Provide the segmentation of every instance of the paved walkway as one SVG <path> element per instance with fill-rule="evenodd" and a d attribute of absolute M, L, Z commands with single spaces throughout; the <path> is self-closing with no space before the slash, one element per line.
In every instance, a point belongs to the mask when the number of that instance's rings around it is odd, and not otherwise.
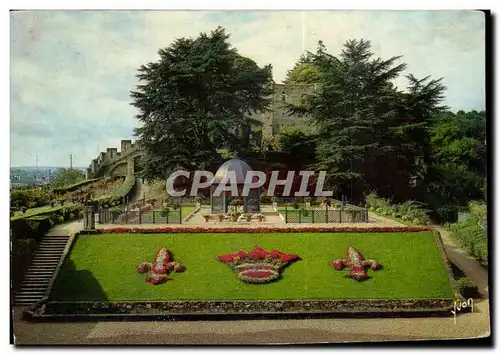
<path fill-rule="evenodd" d="M 489 282 L 488 275 L 488 269 L 484 266 L 476 259 L 468 254 L 468 252 L 462 249 L 457 245 L 449 231 L 439 226 L 434 226 L 434 228 L 440 232 L 444 247 L 449 261 L 458 267 L 467 277 L 471 278 L 478 287 L 479 291 L 483 297 L 488 297 L 488 286 Z"/>
<path fill-rule="evenodd" d="M 454 339 L 486 337 L 490 335 L 489 318 L 489 302 L 485 300 L 477 304 L 474 312 L 457 316 L 455 324 L 453 317 L 441 318 L 345 319 L 262 320 L 222 321 L 132 322 L 64 323 L 31 323 L 14 320 L 14 328 L 17 344 L 197 344 L 255 344 L 326 343 L 352 341 L 388 341 Z"/>

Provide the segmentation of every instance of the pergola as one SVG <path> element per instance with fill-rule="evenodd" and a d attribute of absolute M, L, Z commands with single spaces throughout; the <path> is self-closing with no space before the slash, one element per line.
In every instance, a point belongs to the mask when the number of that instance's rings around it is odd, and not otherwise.
<path fill-rule="evenodd" d="M 232 200 L 238 198 L 243 198 L 243 213 L 256 213 L 260 212 L 260 188 L 251 188 L 248 196 L 238 197 L 231 196 L 231 191 L 224 191 L 218 196 L 214 196 L 214 192 L 222 181 L 227 180 L 229 177 L 230 172 L 234 172 L 238 191 L 238 196 L 241 196 L 245 183 L 245 179 L 247 172 L 252 171 L 252 168 L 244 161 L 237 158 L 234 158 L 223 163 L 217 171 L 213 179 L 210 192 L 211 198 L 211 213 L 227 213 Z"/>

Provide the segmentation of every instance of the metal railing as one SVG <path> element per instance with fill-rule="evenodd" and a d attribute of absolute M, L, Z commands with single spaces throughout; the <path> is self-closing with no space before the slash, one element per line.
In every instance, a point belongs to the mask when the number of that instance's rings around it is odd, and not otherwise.
<path fill-rule="evenodd" d="M 127 210 L 117 210 L 103 209 L 98 212 L 97 222 L 100 224 L 182 224 L 182 210 L 180 207 L 179 209 L 166 211 L 158 210 L 145 211 L 137 210 L 139 211 Z"/>

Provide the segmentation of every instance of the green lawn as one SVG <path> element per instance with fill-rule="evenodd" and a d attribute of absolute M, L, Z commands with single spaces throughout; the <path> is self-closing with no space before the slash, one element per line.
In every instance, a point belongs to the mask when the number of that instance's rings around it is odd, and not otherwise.
<path fill-rule="evenodd" d="M 88 235 L 79 237 L 69 258 L 60 273 L 53 289 L 52 298 L 58 300 L 187 300 L 204 299 L 208 300 L 271 299 L 357 299 L 434 298 L 451 298 L 453 294 L 432 232 L 414 233 L 348 233 L 320 234 L 308 233 L 286 234 L 273 233 L 263 234 L 152 234 Z M 303 259 L 290 265 L 282 271 L 282 278 L 274 283 L 261 285 L 241 283 L 230 268 L 216 259 L 217 255 L 234 252 L 240 249 L 250 251 L 256 244 L 268 250 L 278 249 L 282 252 L 297 254 Z M 172 280 L 165 284 L 154 286 L 145 282 L 144 276 L 136 273 L 136 265 L 145 261 L 151 261 L 160 247 L 166 247 L 173 253 L 175 261 L 185 264 L 187 269 L 184 273 L 172 274 Z M 348 246 L 356 247 L 368 258 L 374 258 L 382 264 L 383 270 L 375 271 L 368 270 L 371 279 L 359 283 L 345 276 L 349 270 L 335 271 L 330 266 L 332 259 L 343 258 Z"/>

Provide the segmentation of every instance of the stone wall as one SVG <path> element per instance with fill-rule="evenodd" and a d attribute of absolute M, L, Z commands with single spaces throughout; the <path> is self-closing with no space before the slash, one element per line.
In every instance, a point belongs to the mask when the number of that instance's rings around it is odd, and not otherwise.
<path fill-rule="evenodd" d="M 302 84 L 287 85 L 283 84 L 274 84 L 274 90 L 268 112 L 254 114 L 253 118 L 260 120 L 263 124 L 262 129 L 262 133 L 263 137 L 268 138 L 277 134 L 285 127 L 295 127 L 305 131 L 313 131 L 306 117 L 301 117 L 291 116 L 285 107 L 286 104 L 298 103 L 303 95 L 314 90 L 314 85 Z"/>

